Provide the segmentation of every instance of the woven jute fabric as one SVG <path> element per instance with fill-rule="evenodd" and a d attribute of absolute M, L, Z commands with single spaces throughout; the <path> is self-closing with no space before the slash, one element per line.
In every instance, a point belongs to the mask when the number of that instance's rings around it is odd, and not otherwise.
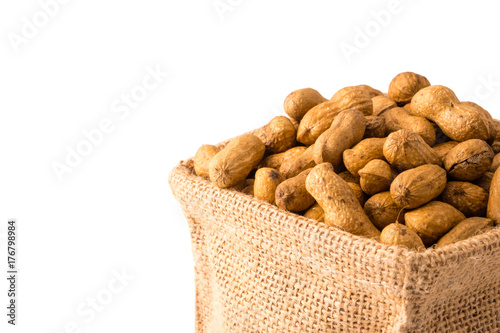
<path fill-rule="evenodd" d="M 178 165 L 170 174 L 169 182 L 175 198 L 179 201 L 191 231 L 196 281 L 196 331 L 205 333 L 294 332 L 500 332 L 500 229 L 496 228 L 488 232 L 440 249 L 432 249 L 418 253 L 403 248 L 386 246 L 375 241 L 350 234 L 278 208 L 265 202 L 231 189 L 221 189 L 194 174 L 192 159 Z"/>

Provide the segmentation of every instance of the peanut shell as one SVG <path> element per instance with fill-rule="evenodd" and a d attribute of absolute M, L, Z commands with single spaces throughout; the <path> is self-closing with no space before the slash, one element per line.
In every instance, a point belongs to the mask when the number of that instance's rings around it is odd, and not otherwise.
<path fill-rule="evenodd" d="M 424 76 L 411 72 L 405 72 L 401 73 L 394 77 L 389 86 L 388 93 L 389 98 L 395 101 L 399 106 L 403 106 L 411 101 L 413 96 L 419 91 L 424 88 L 430 86 L 430 82 Z"/>
<path fill-rule="evenodd" d="M 225 188 L 230 187 L 246 179 L 250 172 L 259 164 L 263 157 L 265 152 L 265 145 L 258 137 L 252 134 L 245 134 L 235 138 L 228 143 L 225 148 L 218 152 L 211 160 L 209 164 L 209 173 L 210 179 L 217 187 Z"/>
<path fill-rule="evenodd" d="M 444 190 L 446 186 L 447 179 L 445 170 L 438 166 L 430 164 L 426 164 L 400 173 L 393 181 L 390 188 L 390 192 L 393 199 L 399 207 L 411 209 L 425 204 L 439 196 Z"/>
<path fill-rule="evenodd" d="M 432 148 L 434 152 L 441 160 L 444 164 L 444 160 L 449 151 L 459 144 L 459 142 L 453 141 L 446 141 L 448 142 L 439 143 L 432 147 Z"/>
<path fill-rule="evenodd" d="M 301 146 L 291 148 L 284 152 L 270 155 L 265 158 L 261 162 L 258 167 L 261 168 L 266 167 L 275 169 L 279 170 L 279 169 L 284 161 L 291 160 L 295 159 L 306 151 L 307 147 Z"/>
<path fill-rule="evenodd" d="M 407 248 L 412 250 L 421 251 L 425 250 L 425 247 L 421 239 L 415 232 L 408 228 L 404 225 L 397 223 L 391 223 L 382 230 L 380 238 L 381 243 L 388 245 L 394 245 L 407 247 Z"/>
<path fill-rule="evenodd" d="M 478 217 L 472 217 L 462 221 L 453 228 L 447 233 L 437 242 L 436 247 L 439 248 L 449 244 L 455 243 L 485 232 L 491 229 L 494 225 L 492 220 L 490 219 Z"/>
<path fill-rule="evenodd" d="M 385 136 L 385 120 L 383 117 L 373 116 L 365 116 L 366 123 L 366 127 L 365 132 L 363 138 L 384 138 Z"/>
<path fill-rule="evenodd" d="M 193 159 L 194 163 L 194 168 L 196 175 L 201 176 L 199 177 L 209 178 L 209 165 L 210 161 L 220 150 L 219 148 L 213 145 L 202 145 L 198 150 L 195 155 Z"/>
<path fill-rule="evenodd" d="M 303 153 L 299 155 L 295 155 L 283 161 L 279 169 L 280 174 L 282 174 L 286 179 L 294 177 L 303 171 L 310 168 L 314 167 L 316 164 L 314 160 L 313 150 L 315 145 L 311 145 Z"/>
<path fill-rule="evenodd" d="M 300 121 L 303 117 L 310 109 L 319 104 L 328 100 L 319 93 L 319 92 L 314 89 L 310 88 L 305 88 L 296 90 L 291 93 L 285 98 L 284 105 L 284 109 L 287 114 L 292 118 L 298 121 Z"/>
<path fill-rule="evenodd" d="M 347 110 L 342 112 L 337 116 L 328 130 L 321 134 L 314 145 L 313 153 L 316 164 L 327 162 L 332 164 L 335 167 L 341 164 L 342 160 L 342 154 L 346 149 L 350 148 L 362 140 L 366 125 L 365 119 L 362 113 L 356 110 Z"/>
<path fill-rule="evenodd" d="M 387 111 L 395 107 L 397 107 L 396 102 L 395 102 L 391 99 L 385 96 L 381 95 L 382 96 L 377 96 L 372 98 L 373 108 L 373 116 L 381 116 Z"/>
<path fill-rule="evenodd" d="M 496 154 L 493 159 L 492 163 L 490 167 L 489 172 L 495 172 L 498 168 L 500 165 L 500 154 Z"/>
<path fill-rule="evenodd" d="M 404 216 L 405 210 L 401 209 L 394 201 L 389 191 L 381 192 L 374 195 L 367 200 L 364 206 L 364 210 L 366 214 L 374 225 L 380 230 L 384 229 L 388 225 L 397 221 L 400 223 L 404 223 Z"/>
<path fill-rule="evenodd" d="M 358 175 L 359 170 L 366 166 L 367 163 L 373 160 L 378 159 L 384 159 L 383 148 L 386 138 L 369 138 L 363 140 L 358 143 L 353 147 L 349 149 L 344 150 L 343 154 L 343 158 L 344 164 L 346 168 L 350 173 L 354 175 Z"/>
<path fill-rule="evenodd" d="M 360 179 L 360 186 L 363 191 L 364 192 L 369 195 L 373 195 L 377 193 L 389 190 L 392 182 L 397 175 L 387 162 L 379 159 L 375 159 L 367 163 L 365 167 L 359 171 Z"/>
<path fill-rule="evenodd" d="M 384 96 L 384 94 L 380 91 L 368 85 L 358 85 L 353 87 L 357 88 L 355 89 L 359 89 L 363 90 L 373 98 L 373 97 L 380 96 Z"/>
<path fill-rule="evenodd" d="M 348 171 L 343 171 L 345 172 L 338 173 L 338 174 L 343 180 L 347 182 L 351 182 L 359 185 L 360 181 L 360 179 L 359 175 L 354 175 Z"/>
<path fill-rule="evenodd" d="M 493 220 L 497 226 L 500 224 L 500 168 L 495 171 L 490 186 L 489 194 L 489 198 L 487 206 L 487 217 Z"/>
<path fill-rule="evenodd" d="M 314 204 L 315 200 L 307 190 L 306 191 L 305 183 L 307 176 L 313 169 L 307 169 L 296 176 L 285 180 L 277 186 L 275 196 L 276 205 L 280 208 L 294 212 L 300 212 L 305 210 Z"/>
<path fill-rule="evenodd" d="M 241 192 L 248 195 L 253 196 L 254 196 L 254 186 L 252 185 L 248 185 L 248 186 L 244 188 Z"/>
<path fill-rule="evenodd" d="M 452 140 L 461 142 L 473 139 L 479 139 L 492 142 L 496 136 L 496 128 L 491 117 L 485 114 L 485 110 L 469 103 L 461 103 L 452 90 L 443 86 L 438 85 L 427 87 L 421 90 L 412 98 L 411 113 L 418 116 L 424 117 L 436 123 L 446 136 Z"/>
<path fill-rule="evenodd" d="M 487 172 L 473 182 L 472 183 L 482 188 L 489 193 L 490 187 L 494 173 L 492 172 Z"/>
<path fill-rule="evenodd" d="M 313 168 L 306 181 L 306 188 L 316 200 L 325 212 L 325 222 L 327 225 L 334 226 L 351 233 L 361 236 L 377 239 L 380 237 L 380 231 L 374 226 L 366 215 L 358 200 L 347 183 L 335 173 L 332 165 L 328 163 L 323 163 Z"/>
<path fill-rule="evenodd" d="M 324 211 L 318 203 L 316 203 L 304 213 L 304 217 L 316 220 L 320 222 L 324 222 Z"/>
<path fill-rule="evenodd" d="M 459 223 L 465 219 L 465 217 L 462 213 L 452 206 L 443 202 L 437 201 L 433 201 L 423 206 L 405 214 L 405 223 L 407 227 L 416 232 L 426 246 L 432 245 Z"/>
<path fill-rule="evenodd" d="M 352 89 L 348 87 L 339 91 L 333 96 L 331 100 L 322 103 L 309 110 L 300 122 L 297 134 L 297 141 L 298 141 L 306 145 L 312 145 L 320 135 L 330 127 L 335 117 L 342 111 L 350 109 L 355 109 L 361 112 L 366 116 L 371 115 L 373 110 L 372 105 L 372 101 L 369 93 L 361 89 Z"/>
<path fill-rule="evenodd" d="M 444 166 L 450 177 L 458 180 L 469 181 L 473 181 L 481 176 L 489 170 L 493 160 L 494 154 L 492 149 L 484 140 L 472 139 L 460 143 L 449 151 L 444 160 Z"/>
<path fill-rule="evenodd" d="M 383 114 L 385 121 L 385 134 L 386 136 L 393 132 L 403 129 L 409 130 L 421 136 L 428 145 L 430 146 L 434 145 L 436 138 L 436 134 L 435 130 L 433 126 L 426 118 L 417 116 L 413 116 L 408 113 L 404 108 L 396 107 L 389 110 Z"/>
<path fill-rule="evenodd" d="M 488 199 L 488 192 L 478 186 L 468 182 L 450 181 L 447 184 L 441 196 L 442 201 L 451 205 L 459 210 L 467 217 L 472 217 L 477 216 L 481 217 L 486 215 L 486 210 Z"/>
<path fill-rule="evenodd" d="M 383 153 L 385 158 L 391 165 L 400 170 L 406 170 L 427 164 L 434 164 L 439 166 L 443 163 L 441 161 L 429 145 L 425 143 L 421 136 L 404 128 L 390 134 L 386 140 L 383 147 Z"/>
<path fill-rule="evenodd" d="M 361 184 L 359 184 L 352 182 L 347 182 L 347 183 L 352 190 L 354 194 L 361 206 L 364 206 L 365 203 L 367 198 L 366 194 L 363 191 L 360 185 Z"/>
<path fill-rule="evenodd" d="M 264 143 L 266 147 L 266 151 L 272 154 L 284 152 L 294 146 L 295 142 L 296 135 L 296 131 L 294 126 L 290 119 L 284 116 L 278 116 L 274 118 L 266 125 L 254 134 Z"/>
<path fill-rule="evenodd" d="M 261 168 L 256 171 L 255 177 L 255 182 L 253 187 L 254 191 L 254 197 L 258 198 L 268 202 L 271 204 L 275 204 L 275 197 L 276 189 L 279 184 L 286 179 L 276 170 L 271 168 Z"/>

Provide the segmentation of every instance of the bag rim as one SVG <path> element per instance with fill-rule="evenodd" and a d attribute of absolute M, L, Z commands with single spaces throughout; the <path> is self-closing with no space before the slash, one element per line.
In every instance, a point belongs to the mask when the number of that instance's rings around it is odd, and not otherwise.
<path fill-rule="evenodd" d="M 170 171 L 169 179 L 170 186 L 177 200 L 179 199 L 175 192 L 174 177 L 181 177 L 194 184 L 199 184 L 208 188 L 212 193 L 230 194 L 243 204 L 250 205 L 257 203 L 265 207 L 268 212 L 284 217 L 288 220 L 295 220 L 299 225 L 309 229 L 313 232 L 324 234 L 325 238 L 328 242 L 324 246 L 331 246 L 334 242 L 343 241 L 351 243 L 355 246 L 369 246 L 373 248 L 377 254 L 385 255 L 387 259 L 404 256 L 406 261 L 416 261 L 428 267 L 448 266 L 452 263 L 460 262 L 460 260 L 474 257 L 479 254 L 483 255 L 488 252 L 500 247 L 500 227 L 496 226 L 485 232 L 451 244 L 438 248 L 427 248 L 426 250 L 418 252 L 401 246 L 389 245 L 383 244 L 375 240 L 360 236 L 355 235 L 337 228 L 279 208 L 264 201 L 231 188 L 224 189 L 218 187 L 205 178 L 198 176 L 194 173 L 193 158 L 182 161 Z"/>

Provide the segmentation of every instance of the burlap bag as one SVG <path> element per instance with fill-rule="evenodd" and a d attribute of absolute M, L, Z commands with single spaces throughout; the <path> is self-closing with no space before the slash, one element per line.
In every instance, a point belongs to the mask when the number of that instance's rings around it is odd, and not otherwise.
<path fill-rule="evenodd" d="M 234 190 L 221 189 L 194 174 L 192 160 L 179 164 L 170 174 L 169 182 L 174 195 L 180 203 L 190 227 L 196 277 L 196 331 L 205 333 L 298 332 L 500 332 L 500 228 L 441 249 L 434 249 L 419 253 L 384 245 L 372 240 L 356 236 L 279 209 L 274 206 Z"/>

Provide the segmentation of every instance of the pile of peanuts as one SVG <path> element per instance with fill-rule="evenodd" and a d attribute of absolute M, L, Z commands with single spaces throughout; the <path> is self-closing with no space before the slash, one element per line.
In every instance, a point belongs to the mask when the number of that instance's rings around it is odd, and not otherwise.
<path fill-rule="evenodd" d="M 237 190 L 285 210 L 293 212 L 359 236 L 375 239 L 385 244 L 403 246 L 416 251 L 445 246 L 487 231 L 500 222 L 500 175 L 497 171 L 500 161 L 500 121 L 493 119 L 490 113 L 475 103 L 460 101 L 452 90 L 444 86 L 430 84 L 426 77 L 412 72 L 397 74 L 390 83 L 387 94 L 366 85 L 351 86 L 340 89 L 328 100 L 312 88 L 299 89 L 289 94 L 284 101 L 284 110 L 288 116 L 276 116 L 266 125 L 250 134 L 244 134 L 233 139 L 222 149 L 214 145 L 202 145 L 194 157 L 194 170 L 197 175 L 208 179 L 218 187 Z"/>

